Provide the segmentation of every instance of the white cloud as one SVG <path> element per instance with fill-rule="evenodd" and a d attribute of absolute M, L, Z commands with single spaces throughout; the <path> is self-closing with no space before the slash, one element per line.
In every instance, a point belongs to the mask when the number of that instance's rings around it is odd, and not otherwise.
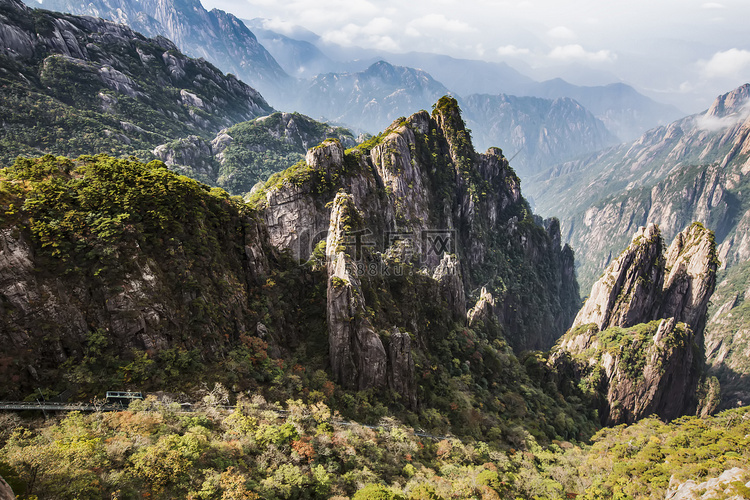
<path fill-rule="evenodd" d="M 733 48 L 726 51 L 715 53 L 709 61 L 700 61 L 699 63 L 703 68 L 703 75 L 707 78 L 711 79 L 718 78 L 725 78 L 740 79 L 747 76 L 747 73 L 750 68 L 750 51 Z"/>
<path fill-rule="evenodd" d="M 705 3 L 701 5 L 701 8 L 706 9 L 725 9 L 726 7 L 725 5 L 718 3 L 712 2 L 708 2 L 710 3 Z"/>
<path fill-rule="evenodd" d="M 445 32 L 456 33 L 467 33 L 477 31 L 467 23 L 454 19 L 448 19 L 442 14 L 429 14 L 413 20 L 408 23 L 405 31 L 407 35 L 415 37 L 430 35 L 438 35 Z"/>
<path fill-rule="evenodd" d="M 576 33 L 572 30 L 564 26 L 557 26 L 557 27 L 550 29 L 547 34 L 553 38 L 567 40 L 571 40 L 577 38 Z"/>
<path fill-rule="evenodd" d="M 526 48 L 521 48 L 514 46 L 516 45 L 510 45 L 502 46 L 497 48 L 497 54 L 501 56 L 513 56 L 530 55 L 530 50 Z"/>
<path fill-rule="evenodd" d="M 591 62 L 611 62 L 617 59 L 617 55 L 608 50 L 601 50 L 594 52 L 586 51 L 580 44 L 572 44 L 568 45 L 555 47 L 548 56 L 553 59 L 564 61 L 570 61 L 579 60 Z"/>
<path fill-rule="evenodd" d="M 394 22 L 388 18 L 378 17 L 371 20 L 365 25 L 357 25 L 353 23 L 349 23 L 340 29 L 326 32 L 322 37 L 324 42 L 338 44 L 343 46 L 362 45 L 388 51 L 400 51 L 400 46 L 396 40 L 391 36 L 391 32 L 394 28 Z"/>
<path fill-rule="evenodd" d="M 696 121 L 696 125 L 698 128 L 710 131 L 717 131 L 731 127 L 744 122 L 750 114 L 750 101 L 746 101 L 736 107 L 737 112 L 729 115 L 723 116 L 710 115 L 708 110 L 705 114 L 698 117 Z"/>

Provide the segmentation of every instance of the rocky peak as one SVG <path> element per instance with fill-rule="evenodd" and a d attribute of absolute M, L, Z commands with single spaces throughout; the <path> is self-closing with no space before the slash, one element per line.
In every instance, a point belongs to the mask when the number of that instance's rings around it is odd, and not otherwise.
<path fill-rule="evenodd" d="M 448 253 L 444 253 L 442 259 L 433 273 L 433 279 L 440 283 L 441 291 L 443 298 L 451 309 L 455 318 L 462 318 L 466 316 L 466 300 L 462 276 L 460 270 L 460 262 L 456 256 Z"/>
<path fill-rule="evenodd" d="M 362 216 L 358 211 L 351 195 L 339 193 L 334 200 L 330 220 L 330 227 L 326 244 L 326 251 L 328 274 L 327 297 L 327 319 L 329 331 L 329 353 L 334 378 L 345 385 L 362 390 L 373 387 L 383 387 L 386 382 L 387 355 L 381 339 L 374 329 L 366 313 L 360 279 L 357 274 L 348 240 L 351 236 L 351 232 L 363 228 Z"/>
<path fill-rule="evenodd" d="M 451 156 L 456 165 L 458 169 L 462 159 L 476 156 L 472 144 L 471 137 L 467 131 L 456 99 L 449 96 L 443 96 L 436 104 L 432 114 L 438 126 L 442 131 L 449 144 Z"/>
<path fill-rule="evenodd" d="M 714 101 L 711 106 L 706 112 L 704 116 L 709 117 L 722 118 L 740 113 L 747 114 L 748 101 L 750 100 L 750 84 L 745 84 L 727 93 L 717 97 Z"/>
<path fill-rule="evenodd" d="M 594 285 L 590 296 L 577 316 L 571 329 L 560 341 L 551 358 L 553 364 L 566 365 L 600 391 L 602 424 L 628 423 L 654 413 L 669 420 L 689 412 L 700 411 L 696 390 L 703 377 L 703 360 L 695 357 L 703 351 L 697 348 L 706 320 L 708 301 L 714 289 L 718 262 L 713 233 L 696 222 L 677 235 L 664 255 L 660 231 L 654 224 L 639 229 L 628 248 L 605 270 L 604 274 Z"/>
<path fill-rule="evenodd" d="M 663 253 L 663 244 L 658 227 L 653 224 L 639 229 L 628 248 L 606 269 L 603 276 L 594 284 L 590 296 L 576 317 L 572 329 L 592 322 L 601 330 L 614 326 L 627 327 L 661 318 L 674 318 L 689 325 L 698 336 L 703 330 L 708 302 L 715 286 L 718 259 L 713 233 L 697 222 L 676 235 L 665 256 Z"/>
<path fill-rule="evenodd" d="M 589 297 L 575 319 L 571 328 L 575 328 L 584 324 L 593 323 L 601 330 L 614 326 L 626 327 L 651 320 L 653 307 L 659 297 L 664 277 L 663 256 L 663 244 L 658 227 L 654 223 L 639 229 L 628 248 L 612 263 L 608 266 L 603 275 L 593 286 Z"/>
<path fill-rule="evenodd" d="M 307 164 L 316 170 L 328 172 L 335 170 L 343 164 L 344 160 L 344 149 L 338 139 L 328 139 L 319 146 L 309 149 L 305 159 Z"/>
<path fill-rule="evenodd" d="M 492 294 L 484 287 L 483 287 L 481 291 L 479 299 L 474 307 L 468 311 L 467 318 L 469 326 L 473 326 L 479 321 L 485 322 L 494 316 L 495 300 Z"/>
<path fill-rule="evenodd" d="M 364 387 L 378 386 L 408 371 L 408 364 L 393 362 L 387 333 L 396 327 L 415 336 L 413 347 L 429 345 L 430 335 L 427 318 L 376 310 L 385 300 L 364 304 L 388 283 L 401 283 L 412 291 L 416 283 L 458 323 L 466 323 L 467 290 L 484 290 L 473 313 L 475 328 L 489 328 L 494 336 L 506 335 L 514 349 L 548 348 L 572 321 L 573 310 L 579 306 L 571 249 L 560 249 L 559 229 L 551 221 L 547 230 L 531 213 L 520 191 L 520 181 L 497 147 L 482 155 L 475 153 L 455 100 L 447 96 L 436 105 L 432 114 L 423 111 L 397 120 L 369 146 L 346 152 L 337 141 L 327 141 L 307 153 L 305 165 L 300 164 L 259 190 L 255 196 L 260 198 L 272 243 L 301 259 L 307 259 L 315 241 L 302 241 L 328 229 L 327 243 L 329 343 L 336 379 Z M 363 274 L 358 270 L 371 265 L 378 269 L 395 264 L 408 271 L 401 277 Z M 351 245 L 356 243 L 356 236 L 343 230 L 358 231 L 369 249 L 367 254 L 353 255 Z M 543 310 L 528 311 L 520 304 L 533 299 Z M 371 370 L 363 359 L 375 360 Z M 523 263 L 520 267 L 506 265 L 510 261 Z M 527 286 L 530 282 L 540 285 L 533 289 Z"/>
<path fill-rule="evenodd" d="M 691 326 L 696 334 L 700 335 L 705 325 L 708 303 L 716 285 L 716 274 L 719 263 L 713 233 L 699 223 L 695 223 L 676 236 L 666 253 L 666 273 L 663 289 L 663 296 L 659 316 L 665 318 L 672 317 Z"/>

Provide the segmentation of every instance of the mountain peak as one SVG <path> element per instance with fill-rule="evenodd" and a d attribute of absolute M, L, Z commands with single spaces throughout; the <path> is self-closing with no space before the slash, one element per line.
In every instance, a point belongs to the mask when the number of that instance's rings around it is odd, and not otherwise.
<path fill-rule="evenodd" d="M 750 100 L 750 84 L 745 84 L 737 88 L 716 98 L 714 102 L 705 114 L 704 117 L 712 117 L 721 118 L 738 114 L 746 114 L 748 110 L 748 104 Z"/>

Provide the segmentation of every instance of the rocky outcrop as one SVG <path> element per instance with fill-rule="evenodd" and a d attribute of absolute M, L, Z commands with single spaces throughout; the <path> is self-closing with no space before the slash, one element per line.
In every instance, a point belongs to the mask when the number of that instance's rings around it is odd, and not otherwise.
<path fill-rule="evenodd" d="M 653 314 L 654 304 L 658 301 L 664 276 L 664 268 L 661 262 L 663 252 L 661 236 L 656 225 L 651 224 L 637 232 L 631 244 L 605 271 L 604 276 L 595 283 L 587 300 L 573 322 L 572 328 L 591 323 L 595 324 L 600 331 L 613 326 L 628 327 L 636 324 L 651 321 Z"/>
<path fill-rule="evenodd" d="M 329 232 L 326 244 L 326 254 L 328 270 L 327 303 L 327 314 L 330 362 L 334 377 L 348 387 L 362 390 L 373 387 L 377 388 L 385 386 L 388 357 L 382 342 L 366 314 L 361 284 L 353 261 L 355 256 L 349 253 L 357 250 L 348 247 L 348 240 L 352 231 L 356 231 L 362 227 L 362 219 L 354 203 L 352 196 L 341 193 L 336 196 L 332 209 Z M 402 345 L 400 350 L 396 347 L 395 356 L 409 355 Z M 402 382 L 404 377 L 399 374 L 394 380 Z"/>
<path fill-rule="evenodd" d="M 412 342 L 411 337 L 408 332 L 401 332 L 398 328 L 394 328 L 389 338 L 388 352 L 389 356 L 388 384 L 390 389 L 401 398 L 405 405 L 410 408 L 417 408 L 418 403 L 416 395 L 416 382 L 414 370 L 414 363 L 412 353 Z"/>
<path fill-rule="evenodd" d="M 488 292 L 486 288 L 483 287 L 480 294 L 480 297 L 475 306 L 467 312 L 467 318 L 469 326 L 475 326 L 479 321 L 484 322 L 489 320 L 494 317 L 495 300 L 491 293 Z"/>
<path fill-rule="evenodd" d="M 0 358 L 15 361 L 1 364 L 0 394 L 6 399 L 19 399 L 39 385 L 50 387 L 61 381 L 60 366 L 80 359 L 93 348 L 94 337 L 99 347 L 127 359 L 138 351 L 155 355 L 167 349 L 199 349 L 209 358 L 221 352 L 223 342 L 253 332 L 259 319 L 249 304 L 249 293 L 264 284 L 276 252 L 269 246 L 267 232 L 254 213 L 244 211 L 204 191 L 197 183 L 170 176 L 163 168 L 123 166 L 111 158 L 107 168 L 119 168 L 117 180 L 131 187 L 151 175 L 169 180 L 170 189 L 163 185 L 143 201 L 136 201 L 126 214 L 118 213 L 120 219 L 148 220 L 159 209 L 162 220 L 172 221 L 159 229 L 160 237 L 150 240 L 142 223 L 130 224 L 130 233 L 113 232 L 107 242 L 108 253 L 91 260 L 91 244 L 101 248 L 106 244 L 96 238 L 78 237 L 80 252 L 70 247 L 62 257 L 52 257 L 29 229 L 24 210 L 13 221 L 3 220 L 0 236 Z M 91 166 L 80 185 L 81 189 L 95 182 L 97 191 L 109 182 Z M 101 201 L 110 211 L 120 197 L 137 198 L 135 187 L 127 193 L 109 194 Z M 167 215 L 163 207 L 176 202 L 183 208 Z M 102 204 L 90 208 L 101 220 Z M 48 157 L 46 167 L 54 169 L 55 158 Z M 66 245 L 65 236 L 57 235 L 56 244 Z"/>
<path fill-rule="evenodd" d="M 750 487 L 750 473 L 746 470 L 737 467 L 724 471 L 720 476 L 698 483 L 693 480 L 689 480 L 683 483 L 679 483 L 673 476 L 670 480 L 669 486 L 664 500 L 692 500 L 722 498 L 729 500 L 740 500 L 746 498 L 745 493 L 742 491 Z"/>
<path fill-rule="evenodd" d="M 216 163 L 212 161 L 212 152 L 213 148 L 211 143 L 197 136 L 191 135 L 186 138 L 167 144 L 161 145 L 154 149 L 153 153 L 156 158 L 162 161 L 168 166 L 174 170 L 178 170 L 183 166 L 191 166 L 193 176 L 199 176 L 207 179 L 216 178 L 218 169 Z"/>
<path fill-rule="evenodd" d="M 716 274 L 719 264 L 713 233 L 700 224 L 694 224 L 677 235 L 666 252 L 665 272 L 661 303 L 657 317 L 674 318 L 691 326 L 694 332 L 700 336 L 704 330 L 708 305 L 716 284 Z"/>
<path fill-rule="evenodd" d="M 445 328 L 445 321 L 465 324 L 468 299 L 478 301 L 469 324 L 496 337 L 506 333 L 511 344 L 518 349 L 550 345 L 571 321 L 578 303 L 571 250 L 560 246 L 559 224 L 552 220 L 545 222 L 533 218 L 520 192 L 520 182 L 498 148 L 479 156 L 473 149 L 454 99 L 444 98 L 431 115 L 423 111 L 393 123 L 373 145 L 347 153 L 338 140 L 328 140 L 307 152 L 306 161 L 255 192 L 274 245 L 300 260 L 306 260 L 322 238 L 326 238 L 327 294 L 327 316 L 331 364 L 336 381 L 355 388 L 389 387 L 415 405 L 415 387 L 409 354 L 416 349 L 430 349 L 432 328 Z M 444 320 L 419 312 L 436 306 L 450 314 Z M 540 307 L 532 311 L 520 306 L 532 298 Z M 479 290 L 485 288 L 480 297 L 471 297 L 469 290 Z M 417 301 L 406 307 L 404 296 Z M 522 265 L 509 266 L 510 258 Z M 390 336 L 377 332 L 397 332 Z"/>
<path fill-rule="evenodd" d="M 70 239 L 62 238 L 66 256 L 52 258 L 31 229 L 29 207 L 41 210 L 40 205 L 24 205 L 24 194 L 0 194 L 5 214 L 26 206 L 12 222 L 3 221 L 4 247 L 11 248 L 0 269 L 0 346 L 22 354 L 16 363 L 32 366 L 39 377 L 47 380 L 62 361 L 82 358 L 91 336 L 111 339 L 113 348 L 129 354 L 139 350 L 154 355 L 174 349 L 197 350 L 207 359 L 224 355 L 240 342 L 254 350 L 259 344 L 249 337 L 262 336 L 272 356 L 290 350 L 325 330 L 333 380 L 354 390 L 388 390 L 407 406 L 418 407 L 415 361 L 449 356 L 453 339 L 461 338 L 464 362 L 451 370 L 490 370 L 480 360 L 499 344 L 521 349 L 549 347 L 572 320 L 577 293 L 570 249 L 561 248 L 558 224 L 535 218 L 520 193 L 520 181 L 498 149 L 476 154 L 454 99 L 441 99 L 432 114 L 421 112 L 397 122 L 367 144 L 349 151 L 334 137 L 309 150 L 305 159 L 254 191 L 247 204 L 167 171 L 158 161 L 148 165 L 112 160 L 80 160 L 79 165 L 50 157 L 20 165 L 20 171 L 39 169 L 39 161 L 65 183 L 88 167 L 106 179 L 88 173 L 68 186 L 74 193 L 94 182 L 101 183 L 72 200 L 94 198 L 109 210 L 103 216 L 100 205 L 65 208 L 107 230 L 107 246 L 76 224 Z M 55 268 L 36 273 L 41 261 L 35 252 L 48 256 L 44 263 L 77 261 L 67 274 Z M 466 315 L 466 301 L 479 302 L 470 327 Z M 108 186 L 119 182 L 108 197 L 94 197 L 100 186 Z M 117 254 L 118 265 L 99 269 L 101 259 Z M 421 364 L 418 369 L 422 379 L 433 377 L 433 368 Z M 46 337 L 46 320 L 62 324 Z M 103 255 L 91 263 L 88 245 Z M 31 369 L 18 390 L 31 386 Z M 486 346 L 473 348 L 472 337 Z M 118 222 L 126 229 L 108 231 Z M 241 139 L 234 136 L 225 152 Z"/>
<path fill-rule="evenodd" d="M 718 263 L 716 248 L 712 232 L 697 223 L 678 234 L 664 256 L 660 231 L 655 224 L 640 228 L 626 250 L 605 270 L 604 274 L 593 286 L 589 297 L 575 319 L 572 328 L 591 323 L 601 330 L 615 326 L 624 328 L 661 318 L 674 318 L 689 325 L 696 334 L 700 335 L 703 331 L 708 303 L 715 286 Z"/>
<path fill-rule="evenodd" d="M 291 167 L 305 158 L 307 151 L 329 138 L 335 138 L 346 148 L 357 145 L 349 130 L 318 122 L 298 113 L 281 113 L 277 112 L 221 130 L 211 141 L 193 136 L 157 146 L 152 153 L 174 170 L 212 185 L 216 185 L 235 195 L 246 195 L 258 182 L 262 183 L 271 175 Z"/>
<path fill-rule="evenodd" d="M 553 363 L 564 370 L 572 368 L 577 377 L 599 394 L 593 403 L 598 406 L 601 422 L 605 425 L 615 425 L 632 422 L 655 414 L 665 419 L 674 419 L 690 411 L 695 411 L 696 404 L 695 393 L 701 374 L 695 348 L 695 336 L 687 325 L 670 318 L 639 325 L 629 329 L 610 328 L 601 332 L 592 325 L 581 327 L 568 333 L 562 338 L 551 359 Z"/>
<path fill-rule="evenodd" d="M 535 220 L 520 192 L 520 182 L 499 149 L 493 148 L 481 155 L 474 151 L 455 100 L 446 97 L 440 100 L 433 113 L 421 112 L 394 122 L 378 139 L 376 144 L 347 155 L 335 141 L 328 141 L 307 154 L 306 168 L 300 167 L 296 174 L 280 181 L 276 180 L 258 192 L 273 243 L 301 259 L 306 259 L 329 219 L 330 203 L 338 189 L 351 194 L 355 204 L 364 215 L 370 242 L 386 256 L 408 266 L 417 266 L 442 283 L 441 296 L 457 318 L 465 318 L 467 290 L 479 290 L 485 285 L 498 303 L 495 314 L 514 349 L 548 348 L 571 322 L 578 303 L 571 250 L 560 246 L 559 225 L 550 223 L 548 233 L 541 220 Z M 532 300 L 542 306 L 532 311 L 522 303 Z M 444 271 L 459 270 L 459 277 L 449 278 Z M 508 264 L 511 258 L 525 263 L 520 268 Z M 412 324 L 395 325 L 416 334 Z M 463 300 L 457 284 L 458 279 L 463 282 Z M 376 267 L 383 262 L 370 262 Z"/>
<path fill-rule="evenodd" d="M 439 264 L 435 269 L 432 278 L 440 284 L 441 293 L 443 299 L 451 310 L 455 318 L 462 318 L 466 316 L 466 301 L 463 281 L 460 270 L 460 264 L 456 256 L 451 254 L 445 253 Z"/>
<path fill-rule="evenodd" d="M 572 372 L 586 381 L 598 396 L 602 423 L 608 425 L 631 422 L 655 413 L 666 420 L 697 410 L 696 390 L 703 376 L 704 356 L 700 348 L 708 303 L 715 286 L 717 266 L 716 249 L 712 233 L 697 223 L 680 232 L 664 255 L 659 228 L 655 224 L 639 229 L 630 245 L 608 268 L 593 288 L 590 296 L 577 316 L 571 329 L 559 342 L 550 359 L 563 372 Z"/>
<path fill-rule="evenodd" d="M 16 498 L 12 490 L 6 481 L 0 476 L 0 500 L 13 500 Z"/>

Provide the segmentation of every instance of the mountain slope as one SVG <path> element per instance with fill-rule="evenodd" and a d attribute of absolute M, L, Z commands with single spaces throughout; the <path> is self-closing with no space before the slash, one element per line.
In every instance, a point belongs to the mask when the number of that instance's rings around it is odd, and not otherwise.
<path fill-rule="evenodd" d="M 538 178 L 530 189 L 541 212 L 552 210 L 560 214 L 565 238 L 575 248 L 580 264 L 578 276 L 586 287 L 612 259 L 620 245 L 627 241 L 629 231 L 648 223 L 658 223 L 664 236 L 670 238 L 693 220 L 699 221 L 715 231 L 719 258 L 726 270 L 719 275 L 718 298 L 709 311 L 710 318 L 705 339 L 708 361 L 722 383 L 731 384 L 733 396 L 726 392 L 724 404 L 733 404 L 742 398 L 738 394 L 747 392 L 740 383 L 749 373 L 740 353 L 747 352 L 749 344 L 744 332 L 750 324 L 750 318 L 744 313 L 742 293 L 750 284 L 750 276 L 743 264 L 750 256 L 750 200 L 748 186 L 750 146 L 750 120 L 746 104 L 750 95 L 750 85 L 746 85 L 717 98 L 710 110 L 650 131 L 634 142 L 601 152 L 585 160 L 562 165 Z M 731 358 L 731 368 L 721 369 L 721 363 Z"/>
<path fill-rule="evenodd" d="M 172 169 L 206 183 L 223 188 L 231 194 L 241 195 L 250 192 L 255 184 L 265 180 L 271 175 L 282 171 L 303 160 L 307 150 L 329 138 L 336 138 L 348 148 L 357 144 L 349 130 L 317 122 L 299 113 L 275 113 L 248 122 L 244 122 L 222 130 L 211 141 L 192 136 L 161 145 L 152 151 L 154 155 Z"/>
<path fill-rule="evenodd" d="M 474 95 L 459 100 L 472 130 L 474 142 L 482 149 L 493 146 L 502 146 L 506 152 L 514 156 L 514 164 L 517 171 L 526 177 L 535 174 L 563 158 L 574 158 L 616 143 L 616 139 L 607 129 L 605 125 L 579 104 L 571 99 L 565 98 L 552 100 L 530 97 Z"/>
<path fill-rule="evenodd" d="M 0 7 L 3 29 L 0 33 L 0 60 L 3 91 L 0 95 L 0 103 L 4 132 L 0 145 L 4 162 L 18 155 L 46 153 L 76 155 L 95 151 L 122 155 L 138 153 L 148 157 L 150 149 L 172 138 L 193 134 L 210 136 L 221 128 L 271 112 L 271 108 L 256 91 L 231 76 L 225 76 L 209 63 L 189 58 L 180 53 L 172 43 L 163 38 L 149 39 L 123 26 L 90 17 L 80 17 L 32 9 L 12 0 L 1 0 Z"/>
<path fill-rule="evenodd" d="M 509 442 L 524 446 L 526 428 L 541 440 L 590 435 L 595 426 L 590 412 L 578 401 L 567 402 L 531 368 L 546 370 L 533 356 L 522 364 L 508 344 L 518 350 L 550 346 L 569 324 L 579 303 L 570 248 L 560 247 L 557 221 L 537 221 L 520 193 L 518 178 L 497 149 L 481 155 L 473 151 L 454 100 L 443 98 L 432 114 L 418 112 L 367 144 L 346 152 L 336 138 L 309 149 L 305 161 L 273 177 L 254 194 L 252 205 L 167 170 L 163 164 L 99 157 L 22 159 L 0 173 L 0 395 L 20 399 L 41 386 L 49 392 L 67 389 L 93 395 L 111 386 L 137 385 L 144 390 L 197 391 L 201 382 L 220 381 L 235 392 L 262 391 L 278 399 L 323 398 L 346 414 L 370 419 L 386 414 L 385 405 L 429 426 Z"/>
<path fill-rule="evenodd" d="M 218 9 L 207 11 L 198 0 L 44 0 L 41 4 L 44 8 L 81 15 L 100 17 L 129 26 L 133 29 L 152 37 L 163 36 L 173 41 L 180 50 L 189 56 L 205 58 L 223 71 L 232 73 L 269 97 L 277 97 L 279 87 L 290 83 L 289 77 L 243 22 L 231 14 Z"/>

